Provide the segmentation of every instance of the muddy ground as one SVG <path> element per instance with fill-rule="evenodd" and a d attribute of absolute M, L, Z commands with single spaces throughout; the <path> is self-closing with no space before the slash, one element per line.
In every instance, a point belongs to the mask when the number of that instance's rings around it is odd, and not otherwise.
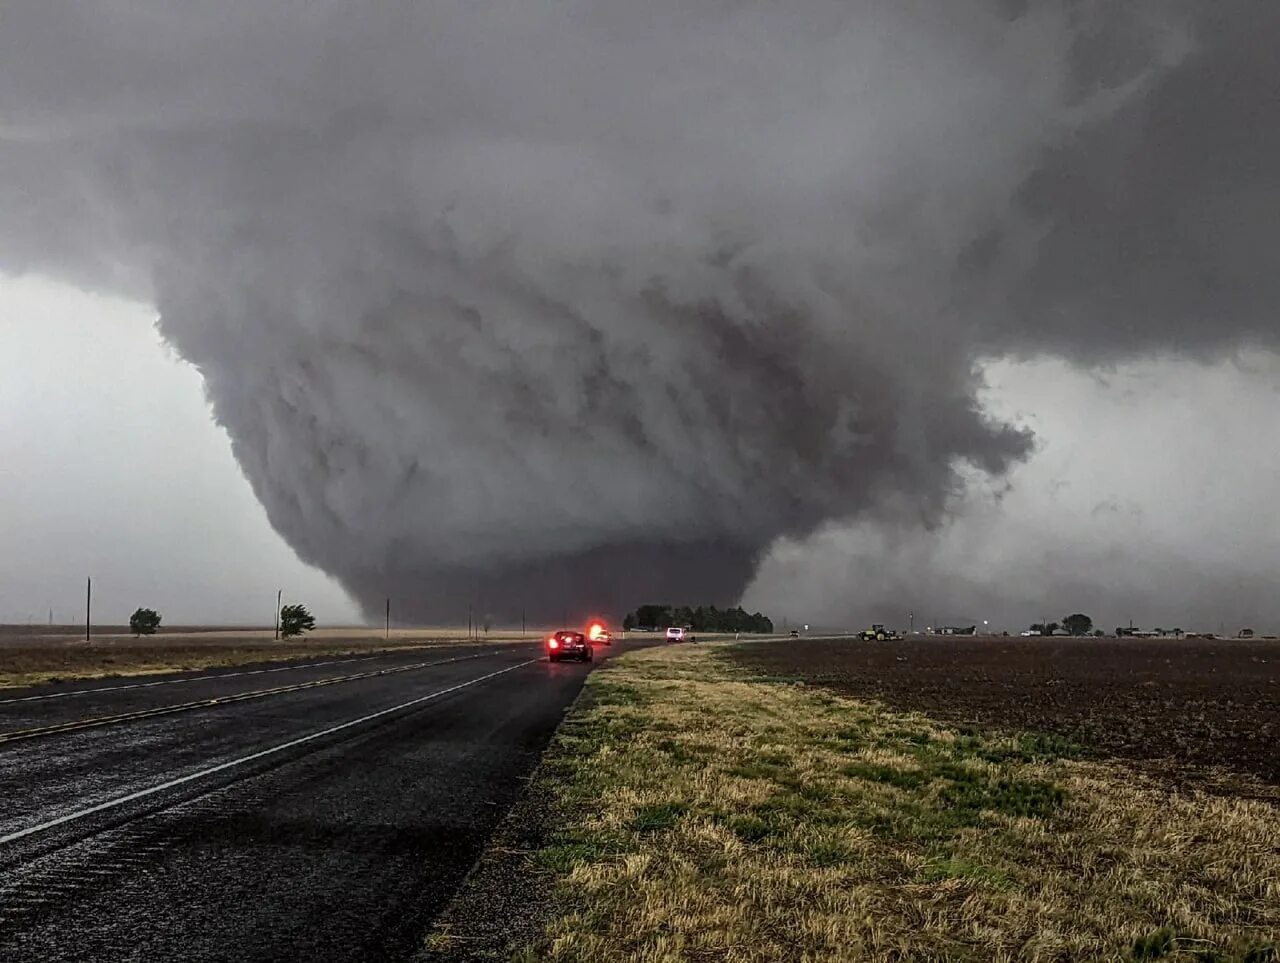
<path fill-rule="evenodd" d="M 892 707 L 918 711 L 955 724 L 1053 732 L 1072 738 L 1091 754 L 1171 763 L 1164 771 L 1219 782 L 1234 772 L 1280 787 L 1280 641 L 1031 639 L 969 637 L 872 643 L 849 640 L 797 640 L 740 645 L 731 650 L 740 664 L 773 676 L 799 677 L 861 699 L 877 699 Z"/>

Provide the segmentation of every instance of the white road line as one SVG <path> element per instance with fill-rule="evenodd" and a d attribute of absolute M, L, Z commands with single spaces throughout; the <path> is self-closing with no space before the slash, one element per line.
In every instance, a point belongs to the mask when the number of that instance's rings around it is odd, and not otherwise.
<path fill-rule="evenodd" d="M 532 659 L 414 699 L 308 735 L 174 779 L 152 787 L 134 792 L 0 837 L 0 846 L 91 815 L 120 806 L 219 772 L 224 771 L 411 707 L 543 660 Z"/>
<path fill-rule="evenodd" d="M 50 700 L 75 696 L 161 686 L 199 682 L 321 667 L 331 665 L 357 663 L 406 653 L 412 650 L 399 650 L 350 659 L 340 659 L 244 671 L 138 683 L 133 683 L 12 698 L 0 699 L 0 705 Z"/>

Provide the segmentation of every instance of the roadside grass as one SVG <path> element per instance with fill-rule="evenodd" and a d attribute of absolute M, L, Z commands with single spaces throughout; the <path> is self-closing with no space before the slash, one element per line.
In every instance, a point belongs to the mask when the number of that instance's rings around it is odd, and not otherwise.
<path fill-rule="evenodd" d="M 1275 961 L 1280 922 L 1280 813 L 1266 802 L 1174 793 L 1120 767 L 1084 759 L 1063 739 L 1033 734 L 994 735 L 966 732 L 806 686 L 754 679 L 715 647 L 684 646 L 631 652 L 598 668 L 546 757 L 539 779 L 555 800 L 552 836 L 534 859 L 557 879 L 557 913 L 540 942 L 517 959 L 600 963 L 677 961 L 1126 960 Z"/>

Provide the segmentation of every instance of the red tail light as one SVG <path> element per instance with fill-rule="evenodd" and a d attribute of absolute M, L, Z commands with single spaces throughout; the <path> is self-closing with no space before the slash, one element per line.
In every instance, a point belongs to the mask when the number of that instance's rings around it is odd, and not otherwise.
<path fill-rule="evenodd" d="M 549 648 L 554 649 L 559 647 L 559 642 L 554 638 L 548 640 L 547 644 Z"/>

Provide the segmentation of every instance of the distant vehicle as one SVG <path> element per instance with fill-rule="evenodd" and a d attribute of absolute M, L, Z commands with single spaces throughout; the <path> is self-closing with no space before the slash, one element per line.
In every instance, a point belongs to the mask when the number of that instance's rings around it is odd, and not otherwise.
<path fill-rule="evenodd" d="M 593 646 L 584 633 L 571 630 L 559 630 L 547 638 L 545 644 L 550 662 L 558 662 L 567 659 L 575 659 L 588 662 L 593 660 Z"/>
<path fill-rule="evenodd" d="M 691 628 L 687 626 L 683 627 L 672 626 L 666 629 L 666 640 L 669 642 L 691 642 L 695 641 Z"/>
<path fill-rule="evenodd" d="M 872 641 L 901 640 L 900 634 L 893 630 L 887 628 L 882 624 L 873 624 L 871 628 L 863 631 L 858 634 L 859 639 L 865 641 Z"/>
<path fill-rule="evenodd" d="M 799 638 L 799 630 L 792 629 L 790 632 L 790 638 Z"/>
<path fill-rule="evenodd" d="M 588 640 L 594 644 L 601 644 L 610 645 L 612 641 L 612 637 L 602 622 L 595 621 L 590 625 L 587 632 Z"/>

